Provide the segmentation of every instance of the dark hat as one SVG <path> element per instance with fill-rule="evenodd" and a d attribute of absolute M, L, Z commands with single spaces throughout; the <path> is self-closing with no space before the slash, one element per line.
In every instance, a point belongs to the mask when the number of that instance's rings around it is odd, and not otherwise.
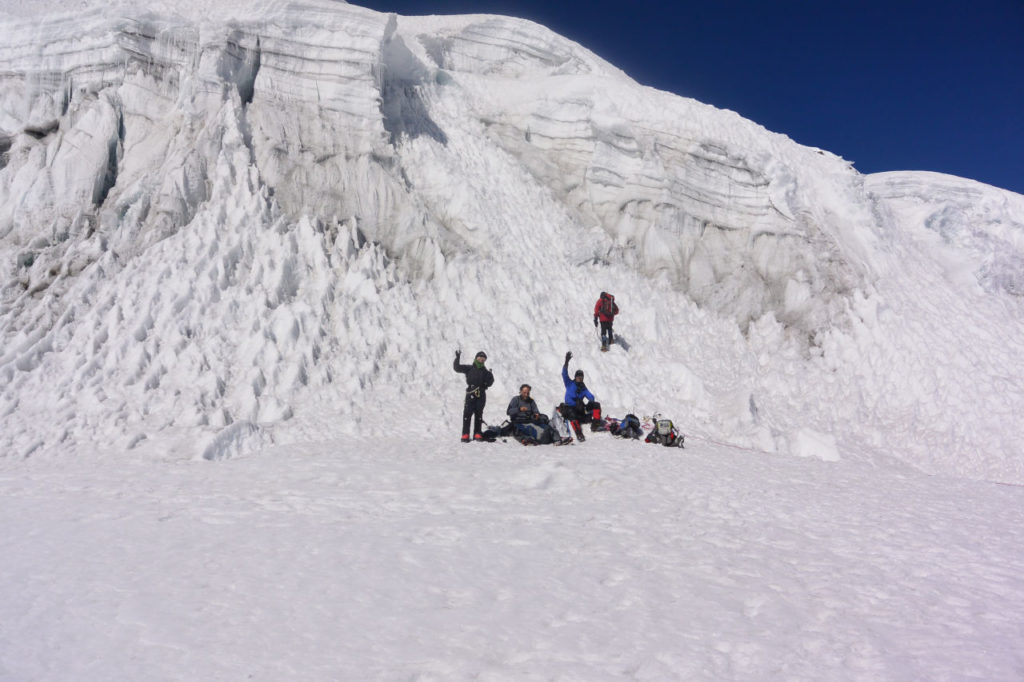
<path fill-rule="evenodd" d="M 525 383 L 521 385 L 519 390 L 522 391 L 523 388 L 530 389 L 532 390 L 532 387 L 528 384 Z"/>
<path fill-rule="evenodd" d="M 487 355 L 484 351 L 480 351 L 476 353 L 475 357 L 482 357 L 483 359 L 487 359 Z"/>
<path fill-rule="evenodd" d="M 577 369 L 574 375 L 574 378 L 577 377 L 583 378 L 584 374 L 583 370 L 579 369 Z"/>

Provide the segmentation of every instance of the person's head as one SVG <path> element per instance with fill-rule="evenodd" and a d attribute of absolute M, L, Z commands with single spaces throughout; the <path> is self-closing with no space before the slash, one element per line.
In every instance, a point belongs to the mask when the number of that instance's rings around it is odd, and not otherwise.
<path fill-rule="evenodd" d="M 525 399 L 530 397 L 531 386 L 525 383 L 520 386 L 519 392 L 521 397 Z"/>
<path fill-rule="evenodd" d="M 475 364 L 479 366 L 483 366 L 487 358 L 486 353 L 480 350 L 476 355 L 474 360 Z"/>
<path fill-rule="evenodd" d="M 584 373 L 582 369 L 577 369 L 574 375 L 574 381 L 580 384 L 584 383 Z"/>

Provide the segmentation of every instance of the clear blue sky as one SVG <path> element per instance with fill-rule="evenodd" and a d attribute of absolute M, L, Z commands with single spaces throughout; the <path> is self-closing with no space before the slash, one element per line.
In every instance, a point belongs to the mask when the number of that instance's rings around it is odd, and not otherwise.
<path fill-rule="evenodd" d="M 891 170 L 928 170 L 958 175 L 1024 193 L 1024 0 L 702 0 L 698 2 L 630 0 L 578 2 L 567 0 L 352 0 L 353 4 L 406 15 L 481 13 L 512 15 L 533 20 L 585 46 L 642 83 L 734 111 L 800 143 L 829 150 L 849 160 L 863 173 Z"/>

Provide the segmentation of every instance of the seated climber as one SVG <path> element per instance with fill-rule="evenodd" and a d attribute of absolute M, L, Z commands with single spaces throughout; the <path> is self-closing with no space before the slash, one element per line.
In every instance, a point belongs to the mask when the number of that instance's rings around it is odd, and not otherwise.
<path fill-rule="evenodd" d="M 563 418 L 568 422 L 579 441 L 585 441 L 581 424 L 590 422 L 592 431 L 605 430 L 604 422 L 601 417 L 601 406 L 584 383 L 584 373 L 581 369 L 577 369 L 571 381 L 568 374 L 568 364 L 572 357 L 572 353 L 567 351 L 562 371 L 562 378 L 566 390 L 563 404 L 558 409 Z"/>
<path fill-rule="evenodd" d="M 530 395 L 531 387 L 527 384 L 522 384 L 518 395 L 512 398 L 506 411 L 510 421 L 509 434 L 524 444 L 566 444 L 572 441 L 572 438 L 562 434 L 546 415 L 540 413 L 536 403 Z"/>

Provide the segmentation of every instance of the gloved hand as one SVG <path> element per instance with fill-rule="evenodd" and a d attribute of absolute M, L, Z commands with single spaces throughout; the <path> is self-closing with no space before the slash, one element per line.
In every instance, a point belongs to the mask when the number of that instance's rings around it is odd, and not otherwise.
<path fill-rule="evenodd" d="M 595 328 L 596 326 L 597 328 L 599 320 L 597 316 L 594 316 L 593 320 Z"/>
<path fill-rule="evenodd" d="M 461 352 L 460 350 L 456 350 L 455 353 L 455 358 L 457 362 L 460 358 Z"/>
<path fill-rule="evenodd" d="M 572 357 L 572 355 L 571 351 L 566 353 L 565 358 L 565 363 L 567 366 Z"/>

